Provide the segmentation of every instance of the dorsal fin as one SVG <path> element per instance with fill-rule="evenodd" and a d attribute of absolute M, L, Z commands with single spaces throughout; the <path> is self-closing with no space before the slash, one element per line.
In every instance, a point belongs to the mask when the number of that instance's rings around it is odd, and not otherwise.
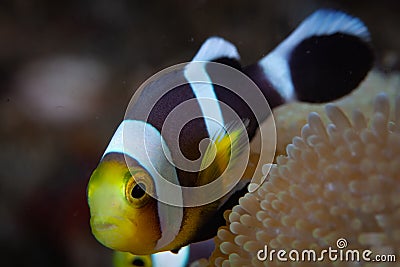
<path fill-rule="evenodd" d="M 357 18 L 340 11 L 328 9 L 321 9 L 316 11 L 304 20 L 288 38 L 276 48 L 281 50 L 283 46 L 289 46 L 294 47 L 307 38 L 314 36 L 331 35 L 337 33 L 342 33 L 356 36 L 367 42 L 370 41 L 370 35 L 368 29 L 361 20 Z"/>
<path fill-rule="evenodd" d="M 195 56 L 192 61 L 216 61 L 222 58 L 227 58 L 239 61 L 240 57 L 238 52 L 235 46 L 231 43 L 222 38 L 218 37 L 210 37 L 204 42 Z"/>

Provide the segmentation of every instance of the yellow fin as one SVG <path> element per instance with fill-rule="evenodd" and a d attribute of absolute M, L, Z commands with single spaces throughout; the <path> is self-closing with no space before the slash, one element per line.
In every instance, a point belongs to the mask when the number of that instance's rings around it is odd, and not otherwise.
<path fill-rule="evenodd" d="M 235 123 L 221 129 L 212 139 L 205 152 L 201 165 L 202 170 L 199 175 L 198 185 L 203 185 L 213 181 L 222 175 L 230 171 L 236 164 L 236 162 L 248 145 L 248 140 L 246 128 L 248 121 L 237 123 Z"/>

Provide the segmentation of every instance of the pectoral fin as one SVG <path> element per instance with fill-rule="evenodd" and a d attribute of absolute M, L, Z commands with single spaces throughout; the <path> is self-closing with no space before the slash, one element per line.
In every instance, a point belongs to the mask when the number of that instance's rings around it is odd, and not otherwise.
<path fill-rule="evenodd" d="M 201 165 L 202 172 L 201 170 L 198 180 L 199 184 L 206 184 L 213 181 L 222 175 L 226 175 L 233 170 L 239 158 L 245 154 L 244 152 L 248 146 L 248 138 L 246 129 L 242 123 L 237 123 L 229 126 L 224 129 L 221 129 L 212 139 L 205 152 Z"/>

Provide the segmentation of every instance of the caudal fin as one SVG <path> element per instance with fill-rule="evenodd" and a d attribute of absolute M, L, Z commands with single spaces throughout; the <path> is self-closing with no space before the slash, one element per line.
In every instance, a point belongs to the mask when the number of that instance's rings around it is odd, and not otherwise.
<path fill-rule="evenodd" d="M 373 64 L 374 56 L 370 44 L 370 35 L 367 28 L 361 20 L 339 11 L 322 9 L 315 12 L 307 18 L 275 49 L 256 64 L 245 68 L 245 71 L 261 88 L 273 107 L 288 101 L 297 100 L 308 102 L 327 102 L 341 97 L 352 91 L 363 80 Z"/>

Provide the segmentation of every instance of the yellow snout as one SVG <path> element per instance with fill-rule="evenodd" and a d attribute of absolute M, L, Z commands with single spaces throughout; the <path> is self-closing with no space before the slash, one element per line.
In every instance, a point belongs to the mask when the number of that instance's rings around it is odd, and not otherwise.
<path fill-rule="evenodd" d="M 160 230 L 157 209 L 157 202 L 153 199 L 148 200 L 145 205 L 138 207 L 129 202 L 126 193 L 126 187 L 130 178 L 130 173 L 124 161 L 118 158 L 110 160 L 104 158 L 92 175 L 89 182 L 88 189 L 88 203 L 90 208 L 91 218 L 90 223 L 93 234 L 99 242 L 105 246 L 114 250 L 130 252 L 137 255 L 145 255 L 155 253 L 155 249 L 157 242 L 161 235 Z"/>

